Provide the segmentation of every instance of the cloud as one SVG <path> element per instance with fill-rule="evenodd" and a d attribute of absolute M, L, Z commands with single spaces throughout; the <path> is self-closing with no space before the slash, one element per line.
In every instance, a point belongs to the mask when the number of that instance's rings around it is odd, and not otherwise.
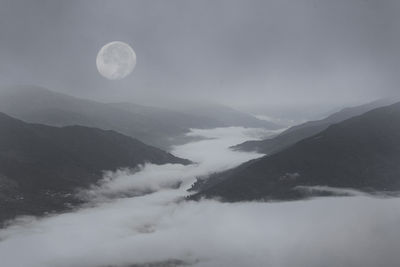
<path fill-rule="evenodd" d="M 196 175 L 202 175 L 227 168 L 246 160 L 261 156 L 257 154 L 229 151 L 228 147 L 246 139 L 246 130 L 239 128 L 192 131 L 212 139 L 204 140 L 177 147 L 173 150 L 178 156 L 191 155 L 190 159 L 196 161 L 197 165 L 187 166 L 169 164 L 160 166 L 146 165 L 135 173 L 119 172 L 97 187 L 93 187 L 88 193 L 96 197 L 92 203 L 73 212 L 37 219 L 30 217 L 21 218 L 9 227 L 0 231 L 0 252 L 1 264 L 8 267 L 21 266 L 58 266 L 128 266 L 132 264 L 170 262 L 183 263 L 195 266 L 263 266 L 279 267 L 360 266 L 364 267 L 387 266 L 398 266 L 400 259 L 398 251 L 400 244 L 400 214 L 398 198 L 374 198 L 363 195 L 339 198 L 321 198 L 305 201 L 269 203 L 246 202 L 242 203 L 223 203 L 213 200 L 205 200 L 198 202 L 184 201 L 185 190 L 191 183 Z M 149 193 L 139 196 L 129 195 L 135 190 Z M 176 182 L 182 183 L 178 189 L 171 185 Z"/>
<path fill-rule="evenodd" d="M 235 152 L 228 149 L 230 145 L 240 143 L 250 138 L 255 139 L 270 135 L 276 132 L 263 129 L 259 129 L 236 127 L 228 127 L 224 128 L 216 128 L 211 130 L 201 129 L 192 129 L 188 136 L 200 136 L 206 139 L 179 146 L 174 147 L 172 153 L 180 157 L 189 159 L 196 163 L 186 166 L 178 164 L 167 164 L 163 165 L 147 164 L 133 171 L 127 170 L 120 170 L 114 173 L 110 172 L 106 173 L 102 182 L 88 190 L 80 192 L 80 196 L 87 199 L 116 196 L 139 195 L 182 185 L 178 192 L 182 195 L 186 195 L 186 189 L 195 181 L 196 177 L 208 175 L 220 171 L 226 170 L 238 165 L 243 162 L 262 156 L 262 154 L 255 153 Z"/>

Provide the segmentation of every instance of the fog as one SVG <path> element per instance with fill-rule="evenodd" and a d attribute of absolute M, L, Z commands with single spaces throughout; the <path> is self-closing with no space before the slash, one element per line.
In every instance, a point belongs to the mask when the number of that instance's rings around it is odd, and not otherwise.
<path fill-rule="evenodd" d="M 308 120 L 322 118 L 341 108 L 399 95 L 400 43 L 400 1 L 346 0 L 119 0 L 65 1 L 43 0 L 0 0 L 0 88 L 16 88 L 21 85 L 40 86 L 73 96 L 104 102 L 130 102 L 148 106 L 166 107 L 182 112 L 176 115 L 184 120 L 184 112 L 211 110 L 212 104 L 223 104 L 286 127 Z M 397 267 L 400 260 L 400 198 L 394 194 L 390 197 L 380 194 L 371 195 L 350 189 L 331 188 L 324 185 L 296 188 L 310 192 L 328 192 L 337 197 L 321 197 L 298 201 L 225 203 L 218 199 L 186 200 L 193 182 L 265 155 L 229 150 L 232 145 L 276 135 L 280 131 L 235 127 L 210 129 L 191 129 L 186 139 L 192 142 L 172 147 L 171 154 L 193 161 L 190 165 L 171 164 L 159 165 L 147 163 L 136 168 L 105 172 L 102 180 L 88 188 L 80 189 L 73 193 L 83 204 L 63 213 L 52 213 L 40 217 L 22 216 L 8 222 L 0 231 L 0 265 L 8 267 L 98 267 L 166 266 L 231 267 L 251 266 L 286 267 L 374 267 L 378 266 Z M 115 124 L 118 131 L 132 130 L 138 139 L 136 127 L 149 136 L 160 132 L 176 132 L 172 113 L 149 124 L 143 123 L 148 117 L 132 113 L 132 125 L 124 121 L 131 118 L 129 113 L 102 111 L 101 105 L 88 103 L 88 115 L 102 113 L 86 118 L 85 108 L 58 110 L 58 105 L 41 108 L 41 98 L 33 103 L 30 98 L 20 108 L 38 105 L 35 115 L 46 121 L 76 119 L 106 129 Z M 131 75 L 121 80 L 106 80 L 96 70 L 96 56 L 100 48 L 111 41 L 122 41 L 133 47 L 137 56 L 137 64 Z M 3 163 L 13 171 L 13 161 L 31 161 L 11 145 Z M 158 121 L 163 122 L 162 129 L 148 133 Z M 183 133 L 187 127 L 177 123 L 176 130 Z M 21 134 L 21 141 L 29 145 L 30 139 Z M 221 110 L 216 107 L 205 120 Z M 227 110 L 227 120 L 236 113 Z M 65 98 L 54 98 L 61 106 Z"/>
<path fill-rule="evenodd" d="M 195 1 L 178 0 L 130 1 L 121 0 L 103 1 L 2 0 L 0 14 L 0 34 L 2 38 L 0 53 L 0 84 L 35 84 L 76 96 L 105 101 L 127 101 L 152 105 L 175 105 L 195 101 L 213 101 L 266 115 L 270 112 L 282 111 L 289 106 L 295 112 L 307 110 L 328 110 L 339 105 L 349 105 L 391 95 L 397 92 L 400 38 L 398 31 L 400 24 L 398 1 L 340 0 L 217 0 Z M 123 41 L 132 45 L 137 54 L 137 66 L 132 75 L 122 81 L 108 81 L 98 74 L 95 65 L 95 58 L 99 49 L 106 43 L 115 40 Z"/>
<path fill-rule="evenodd" d="M 42 218 L 20 217 L 0 232 L 0 252 L 1 264 L 8 267 L 27 266 L 128 266 L 132 264 L 156 263 L 161 264 L 199 266 L 264 266 L 281 267 L 360 266 L 364 267 L 387 266 L 396 266 L 400 260 L 398 249 L 400 245 L 400 232 L 398 228 L 400 221 L 400 200 L 396 198 L 376 198 L 346 190 L 353 197 L 331 197 L 292 202 L 263 202 L 222 203 L 215 200 L 185 201 L 186 191 L 196 177 L 227 169 L 250 159 L 259 157 L 259 154 L 230 151 L 228 147 L 251 137 L 273 134 L 255 129 L 233 128 L 194 130 L 189 135 L 206 137 L 207 139 L 175 147 L 173 154 L 190 159 L 197 163 L 187 166 L 169 164 L 160 166 L 147 164 L 132 172 L 125 170 L 106 174 L 103 182 L 87 190 L 80 192 L 80 196 L 91 200 L 88 204 L 74 211 Z"/>

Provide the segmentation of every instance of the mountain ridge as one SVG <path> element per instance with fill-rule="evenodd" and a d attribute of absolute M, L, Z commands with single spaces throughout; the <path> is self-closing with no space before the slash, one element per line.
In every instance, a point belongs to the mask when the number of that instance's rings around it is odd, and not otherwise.
<path fill-rule="evenodd" d="M 278 152 L 290 146 L 303 139 L 316 134 L 326 129 L 331 125 L 364 113 L 376 108 L 392 104 L 397 101 L 394 99 L 381 99 L 358 106 L 346 108 L 330 115 L 323 119 L 319 120 L 306 122 L 299 125 L 296 125 L 284 131 L 275 137 L 263 140 L 249 141 L 233 146 L 231 149 L 243 151 L 255 151 L 266 154 L 270 154 Z"/>
<path fill-rule="evenodd" d="M 400 128 L 400 102 L 390 106 L 378 108 L 360 115 L 330 126 L 325 130 L 311 137 L 306 138 L 290 147 L 271 155 L 248 162 L 232 170 L 216 175 L 212 179 L 200 182 L 194 189 L 199 191 L 189 198 L 198 199 L 202 197 L 218 197 L 228 201 L 234 201 L 268 199 L 297 199 L 307 197 L 307 193 L 297 190 L 298 187 L 323 186 L 345 188 L 350 188 L 367 191 L 393 191 L 400 190 Z"/>
<path fill-rule="evenodd" d="M 0 114 L 0 221 L 21 214 L 39 214 L 47 211 L 64 209 L 67 202 L 74 201 L 70 194 L 78 188 L 84 188 L 99 181 L 103 176 L 103 171 L 109 170 L 114 171 L 120 168 L 134 168 L 141 164 L 149 162 L 156 164 L 172 163 L 185 164 L 191 164 L 188 160 L 178 158 L 157 148 L 149 146 L 128 136 L 113 131 L 81 126 L 54 127 L 45 125 L 26 123 L 11 117 L 1 112 Z"/>
<path fill-rule="evenodd" d="M 79 125 L 93 127 L 108 130 L 113 130 L 138 139 L 146 143 L 166 150 L 172 146 L 186 141 L 190 128 L 210 128 L 232 126 L 246 126 L 245 122 L 251 119 L 253 126 L 267 127 L 269 124 L 238 111 L 228 108 L 222 108 L 203 111 L 206 106 L 194 111 L 191 106 L 181 110 L 179 108 L 171 109 L 152 107 L 131 103 L 103 103 L 71 96 L 36 86 L 14 86 L 0 88 L 0 111 L 27 122 L 44 124 L 52 126 L 64 126 Z M 231 118 L 236 116 L 241 116 L 237 123 Z M 224 110 L 224 115 L 219 114 L 220 109 Z"/>

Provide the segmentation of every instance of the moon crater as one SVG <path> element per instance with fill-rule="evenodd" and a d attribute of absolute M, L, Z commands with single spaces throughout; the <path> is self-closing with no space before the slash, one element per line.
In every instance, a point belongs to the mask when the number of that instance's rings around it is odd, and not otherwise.
<path fill-rule="evenodd" d="M 118 41 L 114 41 L 107 44 L 103 46 L 97 54 L 96 63 L 97 68 L 100 74 L 106 78 L 112 80 L 116 80 L 123 79 L 131 73 L 135 67 L 136 63 L 136 55 L 134 51 L 131 46 L 126 43 Z"/>

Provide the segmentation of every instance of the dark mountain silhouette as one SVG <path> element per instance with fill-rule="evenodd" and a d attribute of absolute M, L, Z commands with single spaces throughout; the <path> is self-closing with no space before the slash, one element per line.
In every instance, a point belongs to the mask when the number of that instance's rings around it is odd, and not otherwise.
<path fill-rule="evenodd" d="M 331 125 L 362 114 L 373 109 L 395 103 L 397 100 L 387 99 L 383 99 L 359 106 L 347 108 L 331 115 L 324 119 L 320 120 L 307 122 L 290 128 L 286 130 L 277 136 L 266 140 L 248 141 L 232 147 L 234 150 L 249 151 L 255 151 L 266 154 L 270 154 L 278 152 L 296 143 L 301 140 L 314 135 L 326 129 Z"/>
<path fill-rule="evenodd" d="M 102 170 L 115 170 L 122 167 L 134 168 L 140 164 L 148 162 L 159 164 L 170 163 L 188 164 L 189 161 L 178 158 L 157 148 L 152 147 L 130 137 L 115 132 L 79 126 L 71 126 L 59 128 L 37 124 L 29 124 L 0 113 L 0 221 L 21 214 L 38 214 L 42 212 L 60 209 L 64 207 L 74 189 L 90 185 L 102 178 Z"/>
<path fill-rule="evenodd" d="M 0 88 L 0 111 L 27 122 L 44 124 L 54 126 L 63 126 L 80 125 L 99 128 L 106 130 L 113 130 L 138 139 L 150 145 L 166 149 L 171 145 L 180 143 L 185 140 L 185 134 L 192 128 L 210 128 L 232 126 L 247 126 L 268 127 L 268 123 L 257 119 L 246 114 L 227 108 L 223 108 L 211 110 L 208 106 L 202 114 L 202 109 L 191 109 L 175 111 L 163 108 L 150 107 L 129 103 L 115 103 L 109 104 L 78 98 L 55 92 L 37 86 L 14 86 Z M 236 122 L 232 120 L 235 116 L 239 119 Z"/>
<path fill-rule="evenodd" d="M 194 199 L 202 197 L 219 197 L 228 201 L 234 201 L 264 199 L 295 199 L 308 196 L 307 191 L 299 190 L 299 187 L 322 186 L 345 188 L 351 188 L 368 191 L 395 191 L 400 189 L 400 102 L 390 106 L 376 109 L 361 115 L 331 126 L 318 134 L 303 140 L 280 152 L 248 162 L 232 170 L 216 175 L 205 181 L 197 183 L 194 188 L 200 191 L 191 198 Z"/>
<path fill-rule="evenodd" d="M 74 97 L 48 90 L 44 88 L 33 86 L 15 86 L 11 87 L 1 88 L 0 93 L 0 111 L 27 122 L 44 124 L 54 126 L 64 126 L 79 125 L 99 128 L 106 130 L 113 130 L 130 136 L 152 145 L 165 148 L 171 144 L 170 138 L 186 133 L 187 129 L 171 123 L 167 121 L 160 120 L 153 117 L 149 118 L 145 114 L 135 113 L 107 104 Z"/>

